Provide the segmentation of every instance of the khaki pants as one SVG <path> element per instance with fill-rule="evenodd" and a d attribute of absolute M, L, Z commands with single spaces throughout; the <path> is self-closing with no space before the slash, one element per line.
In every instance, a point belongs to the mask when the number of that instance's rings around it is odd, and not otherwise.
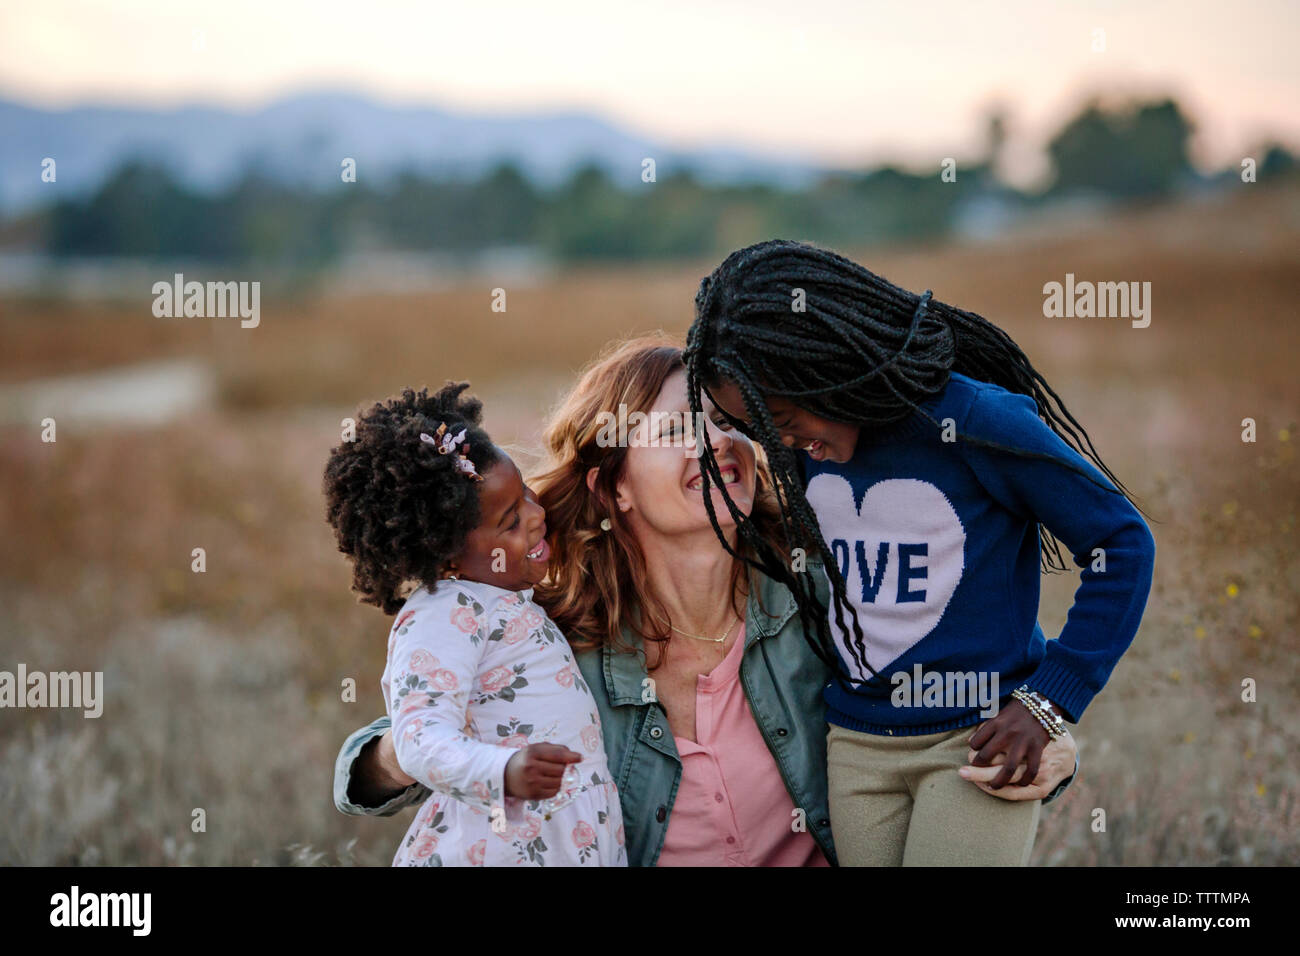
<path fill-rule="evenodd" d="M 895 736 L 864 734 L 832 725 L 827 736 L 830 822 L 839 862 L 846 866 L 1024 866 L 1029 862 L 1042 800 L 1012 802 L 991 796 L 957 775 L 957 769 L 967 763 L 968 741 L 976 726 L 931 735 Z"/>

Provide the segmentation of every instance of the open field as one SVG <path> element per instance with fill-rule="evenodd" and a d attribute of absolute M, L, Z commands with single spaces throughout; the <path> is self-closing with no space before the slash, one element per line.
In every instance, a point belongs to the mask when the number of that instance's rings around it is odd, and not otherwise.
<path fill-rule="evenodd" d="M 129 425 L 58 418 L 58 442 L 41 443 L 39 418 L 0 425 L 0 602 L 0 669 L 105 671 L 105 714 L 95 721 L 67 711 L 0 710 L 0 864 L 171 864 L 388 863 L 407 820 L 353 820 L 332 809 L 331 763 L 344 734 L 384 711 L 378 690 L 388 619 L 350 597 L 347 570 L 323 520 L 319 474 L 345 415 L 401 387 L 468 378 L 485 401 L 488 431 L 531 463 L 539 420 L 584 363 L 611 338 L 646 330 L 686 331 L 697 281 L 715 262 L 666 267 L 574 270 L 508 291 L 507 312 L 491 312 L 491 280 L 418 296 L 262 299 L 260 327 L 244 330 L 236 320 L 153 318 L 147 288 L 133 305 L 8 302 L 0 306 L 0 386 L 148 361 L 185 359 L 211 376 L 211 399 L 165 424 Z M 1155 589 L 1137 642 L 1076 730 L 1084 761 L 1078 784 L 1043 815 L 1033 861 L 1041 865 L 1300 863 L 1300 665 L 1297 445 L 1300 441 L 1300 192 L 1260 192 L 1037 230 L 993 243 L 847 251 L 894 281 L 992 317 L 1026 349 L 1151 516 L 1158 549 Z M 1044 319 L 1042 285 L 1066 277 L 1152 283 L 1152 323 L 1143 330 L 1116 319 Z M 1061 628 L 1077 576 L 1046 578 L 1041 619 L 1050 636 Z M 340 703 L 340 681 L 356 678 L 359 702 Z M 207 572 L 190 572 L 193 548 L 206 549 Z M 207 832 L 191 833 L 191 811 L 206 809 Z M 1257 421 L 1258 442 L 1240 440 L 1245 417 Z M 1257 681 L 1257 701 L 1242 702 L 1242 679 Z M 1106 810 L 1106 833 L 1090 829 L 1096 807 Z"/>

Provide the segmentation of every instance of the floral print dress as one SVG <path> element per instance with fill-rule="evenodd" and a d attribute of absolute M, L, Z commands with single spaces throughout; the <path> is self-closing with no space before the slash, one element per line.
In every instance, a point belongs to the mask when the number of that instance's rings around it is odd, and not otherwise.
<path fill-rule="evenodd" d="M 431 592 L 421 587 L 408 598 L 392 627 L 382 684 L 398 761 L 405 772 L 433 790 L 414 818 L 394 858 L 393 866 L 515 865 L 626 866 L 624 832 L 617 789 L 608 769 L 596 704 L 559 629 L 531 599 L 533 590 L 511 591 L 480 582 L 445 579 Z M 505 764 L 520 747 L 542 742 L 562 745 L 583 755 L 582 762 L 572 765 L 559 794 L 550 801 L 516 799 L 505 795 Z"/>

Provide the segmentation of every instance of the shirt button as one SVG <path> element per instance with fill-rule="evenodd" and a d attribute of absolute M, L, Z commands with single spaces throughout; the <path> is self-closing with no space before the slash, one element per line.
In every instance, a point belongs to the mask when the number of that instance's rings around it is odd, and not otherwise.
<path fill-rule="evenodd" d="M 662 823 L 666 820 L 667 814 L 667 807 L 662 805 L 656 810 L 656 818 L 657 822 Z"/>
<path fill-rule="evenodd" d="M 727 844 L 735 844 L 737 839 L 733 836 L 727 836 Z"/>
<path fill-rule="evenodd" d="M 776 732 L 777 736 L 781 737 L 785 737 L 788 733 L 787 729 L 783 728 L 779 728 Z"/>
<path fill-rule="evenodd" d="M 722 793 L 718 792 L 715 795 L 715 801 L 721 804 L 724 800 L 724 797 Z"/>
<path fill-rule="evenodd" d="M 657 740 L 661 738 L 663 734 L 662 728 L 655 726 L 650 729 L 650 738 Z"/>

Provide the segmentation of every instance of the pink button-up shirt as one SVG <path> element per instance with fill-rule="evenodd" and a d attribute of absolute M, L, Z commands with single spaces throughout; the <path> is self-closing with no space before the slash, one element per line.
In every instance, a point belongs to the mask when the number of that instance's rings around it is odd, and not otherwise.
<path fill-rule="evenodd" d="M 791 827 L 796 819 L 795 808 L 775 761 L 752 714 L 739 677 L 745 637 L 744 624 L 724 659 L 710 673 L 696 677 L 696 741 L 674 736 L 682 764 L 682 776 L 671 811 L 665 841 L 658 860 L 658 866 L 830 866 L 810 832 Z"/>

